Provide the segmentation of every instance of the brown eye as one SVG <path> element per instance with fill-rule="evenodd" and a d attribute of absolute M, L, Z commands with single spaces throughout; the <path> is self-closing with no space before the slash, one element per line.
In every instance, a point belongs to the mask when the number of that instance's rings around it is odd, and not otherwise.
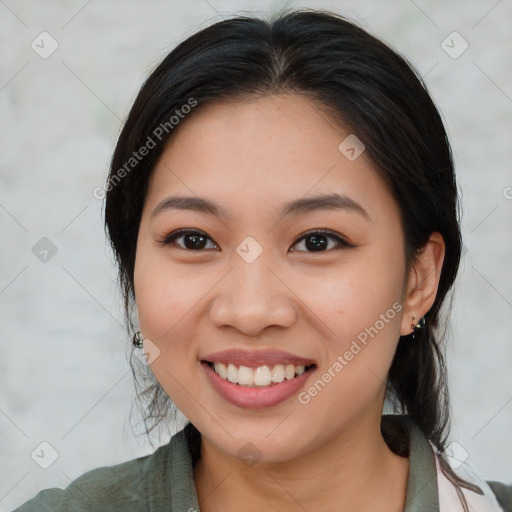
<path fill-rule="evenodd" d="M 180 248 L 186 250 L 199 252 L 205 249 L 218 248 L 218 245 L 202 231 L 181 229 L 173 232 L 160 242 L 164 245 L 176 245 Z M 305 250 L 299 250 L 299 252 L 327 252 L 334 249 L 353 247 L 340 236 L 330 231 L 322 231 L 316 230 L 303 234 L 294 244 L 294 246 L 300 242 L 304 241 Z M 214 247 L 207 247 L 208 241 L 211 241 Z M 175 241 L 183 239 L 180 244 Z M 294 253 L 298 249 L 291 249 Z M 331 245 L 334 240 L 334 246 Z"/>
<path fill-rule="evenodd" d="M 199 251 L 205 248 L 208 240 L 212 239 L 200 231 L 184 230 L 179 230 L 168 235 L 165 239 L 160 242 L 164 245 L 176 244 L 176 240 L 183 239 L 183 244 L 177 243 L 178 247 L 186 250 L 195 251 Z M 214 243 L 215 247 L 219 247 Z"/>
<path fill-rule="evenodd" d="M 329 231 L 310 231 L 299 238 L 295 244 L 304 240 L 304 246 L 307 250 L 302 252 L 327 252 L 332 249 L 347 247 L 353 247 L 342 238 L 340 236 Z M 329 247 L 329 239 L 334 240 L 335 244 L 334 247 Z M 296 251 L 296 249 L 292 249 L 292 251 Z"/>

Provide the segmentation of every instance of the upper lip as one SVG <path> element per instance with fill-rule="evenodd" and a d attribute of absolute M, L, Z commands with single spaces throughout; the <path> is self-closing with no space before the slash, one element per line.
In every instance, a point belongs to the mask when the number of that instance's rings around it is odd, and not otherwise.
<path fill-rule="evenodd" d="M 295 355 L 287 352 L 276 350 L 270 350 L 250 351 L 239 349 L 231 349 L 209 354 L 202 358 L 203 361 L 212 362 L 220 362 L 226 364 L 231 363 L 240 366 L 252 367 L 254 368 L 265 365 L 270 366 L 281 364 L 285 365 L 288 364 L 309 366 L 308 365 L 316 364 L 314 360 L 301 357 Z"/>

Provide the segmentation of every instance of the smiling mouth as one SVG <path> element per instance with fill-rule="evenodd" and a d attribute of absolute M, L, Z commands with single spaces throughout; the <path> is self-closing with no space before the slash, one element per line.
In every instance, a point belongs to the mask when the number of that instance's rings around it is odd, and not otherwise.
<path fill-rule="evenodd" d="M 315 364 L 307 365 L 279 364 L 265 365 L 254 367 L 249 367 L 230 363 L 226 364 L 220 362 L 202 361 L 203 364 L 207 364 L 216 374 L 225 380 L 239 386 L 259 388 L 275 386 L 285 381 L 292 380 L 297 377 L 316 368 Z"/>

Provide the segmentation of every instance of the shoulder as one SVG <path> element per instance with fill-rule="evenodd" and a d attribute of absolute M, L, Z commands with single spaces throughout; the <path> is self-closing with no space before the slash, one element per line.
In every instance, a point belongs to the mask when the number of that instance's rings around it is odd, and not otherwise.
<path fill-rule="evenodd" d="M 387 434 L 393 440 L 395 450 L 404 451 L 409 447 L 410 470 L 407 492 L 412 496 L 407 510 L 433 510 L 462 511 L 460 497 L 460 492 L 465 496 L 470 511 L 503 512 L 512 512 L 512 482 L 507 484 L 500 482 L 484 479 L 480 472 L 467 460 L 461 461 L 447 454 L 443 459 L 450 466 L 451 474 L 450 478 L 442 468 L 440 453 L 415 422 L 406 416 L 387 416 L 385 425 Z M 453 475 L 477 487 L 479 493 L 463 486 L 458 491 L 454 483 Z M 398 427 L 406 427 L 407 435 L 400 434 Z"/>
<path fill-rule="evenodd" d="M 512 484 L 506 484 L 501 482 L 493 481 L 487 481 L 487 483 L 497 498 L 498 502 L 505 512 L 512 512 Z"/>
<path fill-rule="evenodd" d="M 169 454 L 183 438 L 175 435 L 168 444 L 160 447 L 152 454 L 114 465 L 101 467 L 88 471 L 70 483 L 65 489 L 53 488 L 43 490 L 12 512 L 78 512 L 101 511 L 106 510 L 124 512 L 148 510 L 158 510 L 152 507 L 152 503 L 155 499 L 159 499 L 158 491 L 166 491 L 164 486 L 160 489 L 155 489 L 159 482 L 165 481 L 169 471 Z"/>
<path fill-rule="evenodd" d="M 154 454 L 111 466 L 100 467 L 87 472 L 71 482 L 65 489 L 53 488 L 40 491 L 36 496 L 19 507 L 15 512 L 50 512 L 81 512 L 97 510 L 104 510 L 108 505 L 108 510 L 117 511 L 127 511 L 140 509 L 146 500 L 147 492 L 147 476 L 152 465 L 152 460 L 163 448 L 159 448 Z"/>

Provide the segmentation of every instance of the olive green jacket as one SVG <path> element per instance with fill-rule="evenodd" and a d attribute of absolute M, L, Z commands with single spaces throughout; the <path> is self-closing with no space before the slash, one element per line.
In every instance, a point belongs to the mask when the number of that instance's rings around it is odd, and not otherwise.
<path fill-rule="evenodd" d="M 112 466 L 93 469 L 76 479 L 64 489 L 53 488 L 44 490 L 12 512 L 191 512 L 200 511 L 193 475 L 193 457 L 183 429 L 172 437 L 167 445 L 161 446 L 152 454 Z M 409 451 L 410 466 L 407 489 L 405 512 L 433 512 L 439 510 L 439 500 L 435 460 L 432 446 L 417 425 L 403 415 L 400 420 L 409 431 L 410 442 Z M 503 511 L 512 512 L 512 486 L 497 482 L 487 481 Z"/>

